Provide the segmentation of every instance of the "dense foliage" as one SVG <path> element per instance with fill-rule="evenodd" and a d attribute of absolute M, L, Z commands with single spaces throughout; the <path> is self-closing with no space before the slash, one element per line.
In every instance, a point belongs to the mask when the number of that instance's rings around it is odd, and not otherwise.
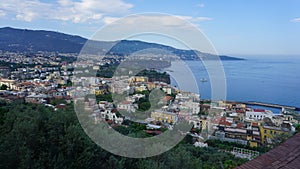
<path fill-rule="evenodd" d="M 144 159 L 134 159 L 117 156 L 110 153 L 98 146 L 89 139 L 81 127 L 78 121 L 72 105 L 68 105 L 66 109 L 54 111 L 52 108 L 41 105 L 27 104 L 22 103 L 18 104 L 11 104 L 1 103 L 0 110 L 0 169 L 25 168 L 55 168 L 59 169 L 68 168 L 92 168 L 111 169 L 126 168 L 130 169 L 135 168 L 148 169 L 159 168 L 163 169 L 172 168 L 231 168 L 246 161 L 234 158 L 231 154 L 220 152 L 216 149 L 212 148 L 196 148 L 191 143 L 189 136 L 173 149 L 161 155 Z M 119 128 L 120 132 L 126 132 L 123 134 L 128 134 L 126 128 Z M 133 131 L 136 126 L 132 126 L 129 132 Z"/>

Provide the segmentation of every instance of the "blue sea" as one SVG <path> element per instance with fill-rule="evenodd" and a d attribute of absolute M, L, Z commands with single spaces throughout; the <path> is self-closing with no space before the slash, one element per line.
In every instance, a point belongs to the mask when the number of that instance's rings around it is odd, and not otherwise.
<path fill-rule="evenodd" d="M 300 56 L 242 56 L 245 60 L 222 61 L 221 68 L 217 68 L 224 70 L 226 85 L 226 100 L 243 101 L 254 101 L 299 107 L 300 107 Z M 180 88 L 194 92 L 200 93 L 202 99 L 211 99 L 211 81 L 208 75 L 207 70 L 201 61 L 186 61 L 184 66 L 176 62 L 172 62 L 172 66 L 166 70 L 173 76 L 171 81 L 173 85 L 178 85 L 178 82 L 181 83 Z M 188 78 L 188 74 L 192 74 L 196 81 L 198 89 L 192 86 L 193 82 Z M 185 65 L 190 71 L 190 72 L 186 70 Z M 205 83 L 203 79 L 208 79 Z"/>

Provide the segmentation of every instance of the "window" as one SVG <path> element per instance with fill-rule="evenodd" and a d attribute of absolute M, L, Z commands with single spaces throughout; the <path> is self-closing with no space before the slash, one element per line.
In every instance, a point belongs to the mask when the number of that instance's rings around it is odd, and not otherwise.
<path fill-rule="evenodd" d="M 273 131 L 270 131 L 270 134 L 273 134 Z"/>
<path fill-rule="evenodd" d="M 264 130 L 264 133 L 266 133 L 266 130 Z"/>

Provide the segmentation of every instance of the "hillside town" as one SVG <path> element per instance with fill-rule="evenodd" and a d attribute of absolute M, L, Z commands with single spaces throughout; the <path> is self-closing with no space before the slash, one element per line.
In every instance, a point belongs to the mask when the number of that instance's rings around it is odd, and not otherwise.
<path fill-rule="evenodd" d="M 87 77 L 78 75 L 97 71 L 102 65 L 112 65 L 116 60 L 105 59 L 98 62 L 88 61 L 61 61 L 61 57 L 52 56 L 46 57 L 36 56 L 29 59 L 25 56 L 10 53 L 1 55 L 1 61 L 6 63 L 6 66 L 0 66 L 0 98 L 9 101 L 19 101 L 27 103 L 42 104 L 46 106 L 53 107 L 55 110 L 66 107 L 62 103 L 54 105 L 51 104 L 53 100 L 58 99 L 64 100 L 67 103 L 72 103 L 74 97 L 83 93 L 85 95 L 92 95 L 96 98 L 89 98 L 85 100 L 86 104 L 95 105 L 90 116 L 93 120 L 95 124 L 105 121 L 109 123 L 112 127 L 126 125 L 123 121 L 132 120 L 146 127 L 145 133 L 152 135 L 156 135 L 161 134 L 163 130 L 172 130 L 180 118 L 188 122 L 191 126 L 191 131 L 187 133 L 195 138 L 195 145 L 208 146 L 203 143 L 207 139 L 212 139 L 256 147 L 272 146 L 284 138 L 290 135 L 296 131 L 295 127 L 299 124 L 298 117 L 289 110 L 283 108 L 280 114 L 276 114 L 267 109 L 260 109 L 252 108 L 245 104 L 237 102 L 200 100 L 200 94 L 182 91 L 168 83 L 144 76 L 129 76 L 107 77 Z M 151 98 L 151 93 L 155 91 L 161 93 L 154 97 L 156 105 L 150 102 Z M 123 100 L 118 101 L 114 100 L 113 96 L 126 93 Z M 140 117 L 137 119 L 133 118 L 132 113 Z M 70 57 L 73 55 L 70 54 L 63 57 Z M 22 66 L 14 67 L 18 64 L 22 64 Z"/>

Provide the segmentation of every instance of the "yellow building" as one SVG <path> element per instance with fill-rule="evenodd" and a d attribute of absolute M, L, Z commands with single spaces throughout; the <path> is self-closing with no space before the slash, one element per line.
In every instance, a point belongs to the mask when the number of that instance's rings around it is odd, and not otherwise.
<path fill-rule="evenodd" d="M 143 85 L 139 86 L 137 86 L 135 87 L 135 91 L 140 92 L 146 91 L 147 89 L 147 87 Z"/>
<path fill-rule="evenodd" d="M 207 129 L 209 125 L 209 121 L 205 119 L 200 119 L 200 123 L 201 127 L 202 130 L 206 130 Z"/>
<path fill-rule="evenodd" d="M 101 95 L 105 94 L 106 90 L 104 89 L 100 89 L 102 90 L 95 90 L 95 95 Z"/>
<path fill-rule="evenodd" d="M 157 121 L 163 122 L 170 123 L 174 124 L 177 120 L 177 115 L 175 113 L 160 111 L 153 111 L 155 112 L 151 112 L 151 118 L 155 119 Z"/>
<path fill-rule="evenodd" d="M 150 90 L 154 89 L 155 87 L 156 89 L 156 84 L 151 82 L 150 82 L 148 83 L 147 84 L 147 88 Z"/>
<path fill-rule="evenodd" d="M 264 126 L 260 126 L 261 139 L 261 143 L 264 144 L 271 144 L 272 142 L 272 138 L 273 140 L 274 136 L 284 133 L 288 133 L 288 131 L 285 131 L 278 127 Z"/>
<path fill-rule="evenodd" d="M 252 147 L 258 147 L 259 146 L 259 142 L 255 141 L 249 141 L 249 146 Z"/>
<path fill-rule="evenodd" d="M 15 84 L 17 84 L 15 80 L 6 79 L 2 78 L 0 78 L 0 87 L 3 85 L 9 86 L 7 87 L 11 90 L 19 90 L 19 87 Z"/>
<path fill-rule="evenodd" d="M 148 82 L 148 77 L 140 76 L 134 76 L 136 77 L 132 77 L 130 80 L 130 83 L 137 82 Z"/>

